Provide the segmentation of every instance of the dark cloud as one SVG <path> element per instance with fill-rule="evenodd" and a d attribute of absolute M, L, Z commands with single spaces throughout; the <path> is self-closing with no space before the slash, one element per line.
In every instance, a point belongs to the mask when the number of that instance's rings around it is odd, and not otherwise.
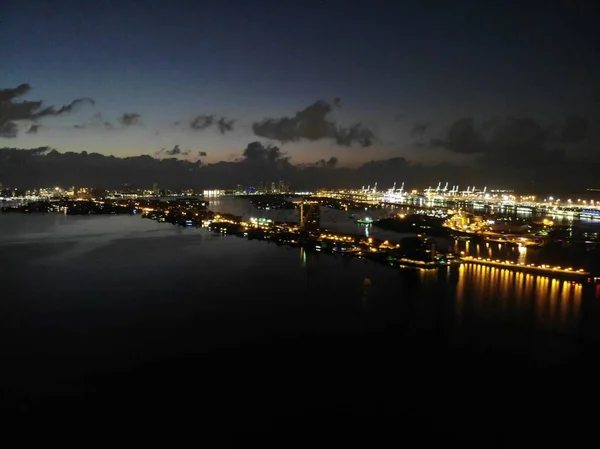
<path fill-rule="evenodd" d="M 212 114 L 210 115 L 199 115 L 194 118 L 190 123 L 190 128 L 195 131 L 201 131 L 209 128 L 213 126 L 217 127 L 221 134 L 225 134 L 227 132 L 232 131 L 235 120 L 224 117 L 217 118 Z"/>
<path fill-rule="evenodd" d="M 428 129 L 429 125 L 429 123 L 421 122 L 415 122 L 410 133 L 410 137 L 415 137 L 420 139 L 424 139 L 423 138 Z"/>
<path fill-rule="evenodd" d="M 463 118 L 453 123 L 443 138 L 431 140 L 430 145 L 448 150 L 452 152 L 472 155 L 473 170 L 494 175 L 489 178 L 511 186 L 527 185 L 527 190 L 536 190 L 549 184 L 551 179 L 554 187 L 572 183 L 572 189 L 583 180 L 591 167 L 597 167 L 597 146 L 587 134 L 588 122 L 585 118 L 571 115 L 563 123 L 544 125 L 531 118 L 509 116 L 502 119 L 497 118 L 484 122 L 478 127 L 472 118 Z M 587 183 L 595 184 L 589 177 Z M 574 173 L 583 173 L 581 178 Z"/>
<path fill-rule="evenodd" d="M 106 120 L 100 112 L 97 112 L 92 118 L 92 124 L 98 126 L 103 126 L 107 130 L 113 130 L 115 127 L 110 121 Z M 119 119 L 124 120 L 131 120 L 132 117 L 125 118 L 126 113 Z M 133 119 L 134 121 L 141 117 L 137 114 L 128 114 L 130 115 L 137 116 L 137 119 L 134 116 Z"/>
<path fill-rule="evenodd" d="M 17 137 L 19 129 L 16 123 L 12 122 L 9 121 L 2 124 L 0 124 L 0 137 L 11 138 L 13 138 Z"/>
<path fill-rule="evenodd" d="M 118 120 L 122 125 L 127 127 L 128 126 L 137 125 L 141 124 L 141 115 L 137 113 L 124 113 Z"/>
<path fill-rule="evenodd" d="M 222 135 L 229 131 L 232 131 L 233 129 L 234 120 L 232 119 L 226 119 L 225 117 L 221 117 L 217 122 L 217 124 L 218 128 Z"/>
<path fill-rule="evenodd" d="M 335 107 L 341 107 L 341 99 L 342 98 L 336 97 L 332 100 L 332 105 Z"/>
<path fill-rule="evenodd" d="M 34 124 L 32 125 L 31 125 L 27 132 L 27 134 L 37 134 L 38 131 L 41 126 L 42 125 Z"/>
<path fill-rule="evenodd" d="M 0 89 L 0 103 L 9 102 L 28 93 L 31 89 L 29 84 L 24 83 L 14 88 Z"/>
<path fill-rule="evenodd" d="M 337 129 L 335 139 L 336 143 L 341 146 L 352 146 L 354 142 L 364 148 L 371 146 L 375 140 L 375 136 L 371 129 L 365 127 L 359 123 L 358 123 L 346 128 L 341 127 Z"/>
<path fill-rule="evenodd" d="M 160 157 L 141 156 L 125 158 L 72 152 L 61 153 L 46 147 L 30 150 L 11 148 L 0 149 L 0 178 L 5 186 L 27 188 L 51 185 L 66 185 L 117 188 L 126 182 L 137 188 L 146 188 L 156 182 L 168 188 L 233 188 L 239 184 L 250 186 L 282 179 L 290 182 L 295 189 L 304 190 L 325 187 L 357 187 L 377 183 L 382 188 L 390 187 L 395 182 L 405 182 L 408 188 L 425 188 L 429 185 L 436 185 L 441 179 L 455 183 L 519 189 L 525 192 L 573 192 L 595 184 L 600 167 L 600 160 L 577 161 L 569 158 L 564 150 L 554 149 L 535 155 L 535 163 L 528 155 L 524 155 L 525 164 L 519 158 L 516 165 L 507 166 L 499 161 L 485 167 L 477 167 L 447 163 L 430 165 L 415 163 L 401 157 L 368 162 L 355 169 L 339 167 L 334 157 L 309 166 L 293 165 L 288 156 L 275 146 L 252 142 L 241 153 L 242 157 L 234 161 L 203 164 L 199 161 L 175 157 L 187 152 L 176 146 L 169 150 L 162 150 Z"/>
<path fill-rule="evenodd" d="M 339 158 L 331 156 L 328 160 L 322 159 L 320 160 L 315 164 L 316 166 L 334 168 L 338 163 L 338 159 Z"/>
<path fill-rule="evenodd" d="M 239 162 L 240 173 L 237 174 L 241 179 L 250 180 L 254 179 L 258 181 L 262 180 L 277 179 L 283 179 L 289 177 L 294 170 L 294 168 L 290 162 L 290 158 L 283 153 L 278 146 L 270 145 L 265 145 L 259 142 L 250 142 L 242 153 L 242 157 Z"/>
<path fill-rule="evenodd" d="M 106 120 L 100 112 L 96 112 L 87 123 L 73 125 L 75 129 L 83 129 L 103 127 L 106 130 L 113 130 L 115 127 L 110 121 Z"/>
<path fill-rule="evenodd" d="M 168 150 L 162 149 L 164 150 L 164 155 L 165 154 L 171 156 L 175 156 L 180 155 L 182 154 L 182 150 L 181 150 L 179 145 L 175 145 L 172 149 Z"/>
<path fill-rule="evenodd" d="M 444 139 L 433 139 L 431 142 L 432 146 L 438 147 L 442 147 L 452 152 L 468 154 L 476 154 L 486 151 L 486 144 L 481 133 L 476 128 L 472 118 L 462 118 L 453 123 L 450 127 Z"/>
<path fill-rule="evenodd" d="M 523 157 L 525 154 L 537 153 L 544 148 L 549 136 L 548 129 L 544 128 L 534 120 L 529 118 L 517 118 L 509 117 L 501 124 L 495 127 L 492 131 L 491 137 L 485 142 L 483 151 L 487 151 L 488 154 L 499 158 L 501 154 L 508 157 L 517 156 Z"/>
<path fill-rule="evenodd" d="M 318 101 L 308 107 L 296 113 L 294 117 L 268 118 L 260 122 L 255 122 L 252 127 L 255 135 L 284 143 L 294 142 L 304 139 L 311 141 L 326 139 L 333 139 L 339 146 L 350 146 L 356 143 L 363 147 L 369 147 L 376 137 L 371 129 L 359 123 L 346 127 L 339 126 L 333 121 L 326 118 L 332 110 L 332 106 L 324 101 Z"/>
<path fill-rule="evenodd" d="M 206 157 L 207 155 L 208 154 L 204 151 L 199 151 L 198 154 L 199 157 Z"/>
<path fill-rule="evenodd" d="M 576 115 L 569 115 L 563 123 L 551 125 L 542 125 L 535 120 L 527 117 L 523 118 L 510 116 L 503 119 L 496 118 L 484 121 L 478 128 L 472 118 L 463 118 L 458 120 L 451 125 L 445 137 L 441 139 L 433 139 L 430 145 L 444 148 L 452 152 L 468 154 L 483 154 L 489 159 L 518 156 L 521 161 L 526 157 L 536 158 L 549 149 L 553 148 L 558 145 L 579 142 L 586 139 L 589 124 L 586 118 Z"/>
<path fill-rule="evenodd" d="M 481 122 L 481 127 L 480 127 L 482 132 L 486 133 L 491 130 L 496 126 L 502 121 L 501 119 L 497 117 L 493 117 L 493 118 L 485 120 Z"/>
<path fill-rule="evenodd" d="M 190 124 L 191 128 L 196 131 L 200 131 L 208 128 L 213 125 L 214 121 L 214 115 L 199 115 L 193 119 Z"/>
<path fill-rule="evenodd" d="M 279 147 L 272 145 L 264 145 L 259 142 L 251 142 L 245 149 L 242 154 L 244 162 L 255 164 L 274 166 L 278 164 L 282 164 L 288 163 L 289 159 L 284 153 L 282 153 Z"/>
<path fill-rule="evenodd" d="M 175 145 L 173 148 L 169 149 L 163 148 L 155 153 L 155 157 L 168 156 L 172 157 L 177 156 L 186 156 L 190 155 L 191 151 L 189 150 L 182 150 L 179 145 Z"/>
<path fill-rule="evenodd" d="M 565 122 L 562 128 L 560 138 L 564 142 L 576 142 L 586 138 L 589 124 L 587 118 L 577 115 L 571 115 L 565 118 Z"/>
<path fill-rule="evenodd" d="M 75 100 L 69 104 L 57 109 L 52 106 L 47 107 L 35 113 L 34 118 L 35 119 L 45 116 L 52 115 L 59 115 L 68 113 L 76 111 L 77 109 L 86 104 L 91 105 L 95 105 L 95 101 L 90 98 L 81 98 Z"/>
<path fill-rule="evenodd" d="M 42 107 L 42 101 L 14 101 L 18 98 L 30 92 L 31 88 L 29 84 L 22 84 L 14 88 L 0 89 L 0 137 L 6 137 L 13 138 L 18 135 L 19 128 L 16 122 L 25 120 L 34 121 L 50 116 L 57 116 L 73 112 L 80 106 L 87 104 L 95 105 L 94 100 L 87 98 L 76 99 L 69 104 L 61 107 L 57 109 L 53 106 Z"/>

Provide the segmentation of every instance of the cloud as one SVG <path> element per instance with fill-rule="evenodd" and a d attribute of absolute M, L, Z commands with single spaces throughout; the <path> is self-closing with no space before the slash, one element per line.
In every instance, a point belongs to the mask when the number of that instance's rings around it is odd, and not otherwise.
<path fill-rule="evenodd" d="M 37 134 L 38 131 L 41 126 L 41 125 L 36 124 L 32 124 L 29 129 L 28 128 L 27 134 Z"/>
<path fill-rule="evenodd" d="M 34 119 L 49 115 L 59 115 L 76 111 L 77 109 L 86 104 L 91 105 L 95 105 L 95 101 L 90 98 L 81 98 L 73 101 L 69 104 L 63 106 L 57 110 L 57 109 L 52 106 L 47 107 L 34 114 Z"/>
<path fill-rule="evenodd" d="M 560 136 L 560 140 L 564 142 L 576 142 L 582 140 L 586 138 L 589 125 L 588 120 L 584 117 L 577 115 L 571 115 L 565 118 L 565 122 L 562 128 Z"/>
<path fill-rule="evenodd" d="M 339 167 L 334 157 L 309 166 L 293 165 L 289 157 L 275 146 L 252 142 L 240 153 L 241 157 L 233 161 L 224 161 L 204 165 L 200 161 L 174 157 L 187 153 L 178 146 L 160 152 L 164 157 L 141 156 L 120 158 L 93 153 L 57 152 L 46 147 L 30 150 L 14 148 L 0 148 L 0 178 L 5 186 L 28 188 L 51 185 L 68 186 L 89 186 L 107 188 L 119 188 L 126 179 L 134 188 L 146 188 L 154 182 L 171 189 L 233 188 L 237 185 L 255 186 L 262 182 L 285 180 L 298 190 L 307 190 L 324 187 L 333 188 L 346 188 L 377 183 L 382 188 L 390 187 L 395 182 L 406 182 L 407 188 L 424 188 L 445 180 L 463 185 L 486 185 L 490 188 L 509 188 L 532 192 L 570 192 L 587 188 L 595 182 L 600 168 L 600 159 L 582 161 L 570 159 L 563 150 L 547 150 L 541 159 L 537 154 L 534 166 L 525 156 L 526 164 L 507 166 L 497 162 L 485 167 L 447 163 L 419 164 L 400 157 L 368 162 L 355 169 Z"/>
<path fill-rule="evenodd" d="M 441 139 L 432 139 L 431 145 L 437 147 L 441 147 L 449 151 L 458 153 L 471 154 L 483 153 L 486 149 L 486 143 L 481 133 L 476 128 L 472 118 L 463 118 L 454 122 L 450 127 L 445 137 Z"/>
<path fill-rule="evenodd" d="M 355 143 L 365 148 L 371 146 L 375 139 L 374 133 L 370 129 L 365 127 L 362 124 L 358 123 L 346 128 L 341 127 L 337 129 L 335 139 L 336 143 L 341 146 L 351 146 Z"/>
<path fill-rule="evenodd" d="M 10 138 L 14 138 L 17 137 L 19 128 L 18 127 L 16 123 L 12 122 L 9 121 L 2 124 L 0 124 L 0 137 Z"/>
<path fill-rule="evenodd" d="M 14 88 L 0 89 L 0 137 L 13 138 L 17 137 L 19 129 L 17 122 L 26 120 L 35 122 L 45 117 L 52 116 L 57 116 L 73 112 L 81 106 L 85 104 L 95 105 L 94 99 L 88 98 L 79 98 L 57 109 L 53 106 L 48 106 L 42 107 L 42 101 L 14 101 L 17 99 L 29 93 L 31 89 L 30 84 L 22 84 Z"/>
<path fill-rule="evenodd" d="M 204 151 L 199 151 L 198 154 L 199 157 L 206 157 L 207 155 L 208 154 Z"/>
<path fill-rule="evenodd" d="M 281 162 L 288 162 L 289 158 L 285 156 L 277 146 L 269 145 L 265 145 L 259 142 L 251 142 L 244 150 L 242 154 L 243 158 L 243 161 L 254 164 L 260 164 L 275 165 Z"/>
<path fill-rule="evenodd" d="M 155 157 L 164 156 L 186 156 L 190 155 L 191 151 L 189 150 L 182 150 L 179 145 L 175 145 L 172 149 L 167 150 L 166 148 L 163 148 L 155 153 Z"/>
<path fill-rule="evenodd" d="M 213 125 L 214 121 L 214 115 L 199 115 L 191 121 L 190 126 L 193 130 L 198 131 L 204 130 Z"/>
<path fill-rule="evenodd" d="M 267 118 L 259 122 L 255 122 L 252 127 L 255 135 L 284 143 L 295 142 L 303 139 L 313 141 L 324 139 L 333 139 L 338 146 L 351 146 L 356 143 L 363 147 L 371 146 L 375 138 L 373 131 L 360 123 L 356 123 L 348 127 L 343 127 L 326 118 L 332 110 L 332 106 L 324 101 L 318 101 L 298 112 L 293 117 Z"/>
<path fill-rule="evenodd" d="M 22 96 L 28 93 L 31 89 L 29 84 L 25 84 L 25 83 L 13 88 L 0 89 L 0 103 L 10 102 L 14 99 Z"/>
<path fill-rule="evenodd" d="M 128 126 L 137 125 L 141 124 L 141 115 L 137 113 L 124 113 L 118 120 L 122 125 L 128 127 Z"/>
<path fill-rule="evenodd" d="M 232 131 L 233 129 L 234 120 L 232 119 L 226 119 L 225 117 L 221 117 L 218 121 L 217 124 L 218 128 L 222 135 L 229 131 Z"/>
<path fill-rule="evenodd" d="M 532 118 L 508 116 L 503 119 L 497 118 L 484 121 L 478 127 L 472 118 L 461 118 L 453 123 L 444 138 L 431 140 L 431 146 L 444 148 L 452 152 L 467 154 L 480 154 L 489 159 L 501 159 L 517 156 L 521 161 L 527 157 L 533 160 L 548 150 L 559 145 L 577 143 L 586 139 L 589 126 L 588 119 L 577 115 L 568 115 L 562 124 L 542 125 Z"/>
<path fill-rule="evenodd" d="M 411 138 L 412 137 L 416 137 L 422 140 L 425 134 L 428 129 L 430 124 L 429 123 L 421 122 L 415 122 L 410 133 Z"/>
<path fill-rule="evenodd" d="M 112 130 L 116 128 L 110 121 L 106 120 L 100 112 L 96 112 L 90 119 L 87 123 L 79 124 L 72 126 L 76 129 L 83 129 L 103 127 L 106 130 Z"/>
<path fill-rule="evenodd" d="M 217 127 L 221 134 L 225 134 L 227 132 L 232 131 L 235 120 L 224 117 L 217 118 L 212 114 L 210 115 L 199 115 L 194 118 L 190 123 L 190 128 L 195 131 L 201 131 L 209 128 L 213 126 Z"/>
<path fill-rule="evenodd" d="M 164 153 L 170 156 L 174 156 L 182 154 L 182 150 L 180 149 L 179 145 L 175 145 L 172 149 L 164 151 L 166 152 Z"/>
<path fill-rule="evenodd" d="M 314 165 L 323 167 L 334 168 L 338 163 L 338 158 L 333 156 L 328 159 L 329 160 L 321 159 Z"/>
<path fill-rule="evenodd" d="M 430 142 L 431 146 L 471 157 L 470 162 L 473 171 L 485 173 L 490 177 L 484 181 L 488 186 L 491 180 L 513 188 L 520 188 L 528 192 L 542 192 L 549 188 L 555 192 L 559 189 L 575 191 L 579 189 L 583 190 L 594 183 L 591 174 L 592 167 L 598 171 L 597 142 L 587 135 L 588 123 L 586 119 L 578 116 L 568 116 L 562 123 L 545 125 L 531 118 L 510 116 L 486 121 L 479 126 L 470 118 L 462 118 L 453 123 L 441 139 L 435 139 Z"/>

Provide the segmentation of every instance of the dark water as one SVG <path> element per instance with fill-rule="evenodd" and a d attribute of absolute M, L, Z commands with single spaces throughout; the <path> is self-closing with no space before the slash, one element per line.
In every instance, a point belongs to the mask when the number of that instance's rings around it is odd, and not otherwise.
<path fill-rule="evenodd" d="M 282 445 L 299 440 L 345 442 L 419 439 L 437 444 L 456 441 L 473 446 L 517 446 L 564 437 L 573 443 L 588 426 L 587 404 L 595 398 L 600 314 L 598 291 L 593 288 L 491 268 L 466 266 L 438 273 L 396 270 L 362 261 L 308 254 L 300 250 L 160 224 L 137 217 L 85 217 L 0 214 L 0 286 L 3 410 L 30 419 L 90 419 L 105 416 L 123 419 L 193 422 L 206 432 L 218 432 L 223 438 L 242 432 L 269 432 L 283 435 Z"/>

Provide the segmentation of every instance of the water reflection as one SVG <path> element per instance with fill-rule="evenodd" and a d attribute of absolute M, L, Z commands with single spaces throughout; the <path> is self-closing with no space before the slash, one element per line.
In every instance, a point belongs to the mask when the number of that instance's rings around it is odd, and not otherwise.
<path fill-rule="evenodd" d="M 15 260 L 21 260 L 33 268 L 32 277 L 51 269 L 64 276 L 62 270 L 68 268 L 86 281 L 97 278 L 103 289 L 108 279 L 118 284 L 120 275 L 147 277 L 149 271 L 154 279 L 176 276 L 195 278 L 199 270 L 205 278 L 203 282 L 223 288 L 237 285 L 230 279 L 241 279 L 260 261 L 266 261 L 260 271 L 253 271 L 253 281 L 239 286 L 244 291 L 262 283 L 255 280 L 257 276 L 272 285 L 281 285 L 282 297 L 310 297 L 326 288 L 332 288 L 326 296 L 350 301 L 361 295 L 361 284 L 366 276 L 373 280 L 373 298 L 388 297 L 396 301 L 432 302 L 450 307 L 452 324 L 464 328 L 469 324 L 493 321 L 566 332 L 575 331 L 578 324 L 595 334 L 600 327 L 600 291 L 600 286 L 572 284 L 566 281 L 493 267 L 466 263 L 441 272 L 429 271 L 407 272 L 368 262 L 307 253 L 302 249 L 287 251 L 265 243 L 251 242 L 231 236 L 216 236 L 201 230 L 183 229 L 135 217 L 7 216 L 0 218 L 0 246 L 4 259 L 3 269 L 11 269 L 25 277 Z M 475 253 L 499 252 L 497 245 L 480 242 L 456 242 L 455 247 Z M 527 260 L 536 250 L 501 245 L 506 257 L 512 260 Z M 30 249 L 7 245 L 11 241 L 31 244 Z M 581 308 L 584 295 L 589 295 L 586 308 Z M 58 245 L 64 240 L 70 242 L 69 246 Z M 44 270 L 36 270 L 43 261 Z"/>
<path fill-rule="evenodd" d="M 573 331 L 578 327 L 583 288 L 581 284 L 574 284 L 569 281 L 555 279 L 493 267 L 465 263 L 459 267 L 459 279 L 456 285 L 456 316 L 460 318 L 467 312 L 474 313 L 481 318 L 493 317 L 510 323 L 531 325 L 538 328 L 568 332 Z"/>
<path fill-rule="evenodd" d="M 526 263 L 527 261 L 527 248 L 524 246 L 519 246 L 518 248 L 518 252 L 519 254 L 517 259 L 517 263 Z"/>
<path fill-rule="evenodd" d="M 550 245 L 540 248 L 529 248 L 513 243 L 506 243 L 474 242 L 456 240 L 454 244 L 454 251 L 458 254 L 464 254 L 476 257 L 489 258 L 493 260 L 509 260 L 517 263 L 534 264 L 538 265 L 542 264 L 546 264 L 554 266 L 571 267 L 575 269 L 584 268 L 589 252 L 584 246 L 574 244 L 570 245 Z"/>

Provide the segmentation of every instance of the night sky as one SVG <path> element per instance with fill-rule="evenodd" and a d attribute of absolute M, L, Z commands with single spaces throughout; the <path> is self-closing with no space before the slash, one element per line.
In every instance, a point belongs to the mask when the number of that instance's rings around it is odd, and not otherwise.
<path fill-rule="evenodd" d="M 413 164 L 484 164 L 530 152 L 533 160 L 551 151 L 568 160 L 598 159 L 598 129 L 600 90 L 598 7 L 588 1 L 540 2 L 482 1 L 449 2 L 216 0 L 212 1 L 118 1 L 8 0 L 0 5 L 0 84 L 3 109 L 0 116 L 0 147 L 25 148 L 49 146 L 59 151 L 92 152 L 121 157 L 145 154 L 161 158 L 172 156 L 206 164 L 240 160 L 248 143 L 255 141 L 278 146 L 292 164 L 313 164 L 334 157 L 336 167 L 356 167 L 368 161 L 402 157 Z M 43 101 L 24 112 L 16 104 L 25 101 Z"/>

